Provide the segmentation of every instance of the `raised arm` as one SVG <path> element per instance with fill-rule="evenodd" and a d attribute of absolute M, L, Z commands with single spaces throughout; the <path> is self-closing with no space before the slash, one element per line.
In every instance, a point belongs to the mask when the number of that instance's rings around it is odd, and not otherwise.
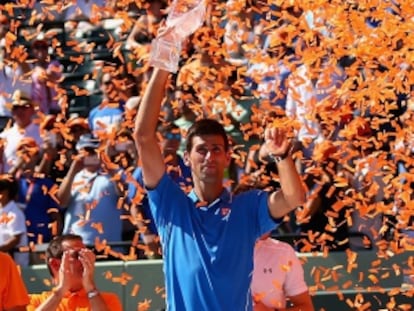
<path fill-rule="evenodd" d="M 270 157 L 274 158 L 276 160 L 281 189 L 270 194 L 268 202 L 269 211 L 273 218 L 280 218 L 299 206 L 301 206 L 305 203 L 306 195 L 302 180 L 298 173 L 294 162 L 290 154 L 291 145 L 287 133 L 283 129 L 277 128 L 268 128 L 265 132 L 265 146 Z"/>
<path fill-rule="evenodd" d="M 160 113 L 160 107 L 165 95 L 165 89 L 169 74 L 169 72 L 154 67 L 154 70 L 152 74 L 143 96 L 142 101 L 139 107 L 135 126 L 134 137 L 136 145 L 141 162 L 144 182 L 147 187 L 152 188 L 156 187 L 165 172 L 165 166 L 164 161 L 156 135 L 156 131 L 158 120 Z"/>

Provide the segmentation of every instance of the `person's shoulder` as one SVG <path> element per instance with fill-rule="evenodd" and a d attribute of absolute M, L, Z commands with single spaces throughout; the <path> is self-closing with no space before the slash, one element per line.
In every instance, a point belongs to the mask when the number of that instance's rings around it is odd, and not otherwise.
<path fill-rule="evenodd" d="M 24 213 L 18 206 L 14 200 L 10 200 L 3 208 L 3 210 L 6 214 L 7 213 L 9 212 L 19 216 L 22 215 L 24 215 Z"/>
<path fill-rule="evenodd" d="M 119 300 L 119 299 L 118 295 L 112 292 L 108 292 L 104 291 L 100 293 L 103 297 L 111 298 Z"/>
<path fill-rule="evenodd" d="M 114 293 L 110 292 L 101 292 L 101 295 L 107 305 L 111 307 L 109 308 L 114 311 L 121 311 L 123 310 L 121 301 L 118 295 Z"/>
<path fill-rule="evenodd" d="M 37 307 L 43 303 L 51 294 L 52 296 L 52 291 L 43 291 L 45 292 L 37 293 L 33 293 L 29 294 L 29 303 L 28 310 L 33 310 L 29 308 L 32 308 Z"/>
<path fill-rule="evenodd" d="M 263 245 L 274 250 L 278 252 L 291 253 L 295 253 L 295 251 L 293 247 L 289 244 L 285 242 L 272 238 L 268 238 L 263 241 Z"/>
<path fill-rule="evenodd" d="M 4 252 L 0 251 L 0 262 L 3 267 L 6 265 L 10 265 L 13 264 L 13 260 L 10 255 Z"/>
<path fill-rule="evenodd" d="M 257 197 L 263 195 L 267 195 L 267 192 L 262 189 L 258 189 L 254 188 L 253 189 L 249 189 L 245 191 L 241 190 L 234 194 L 234 198 L 240 199 L 244 199 L 247 197 Z"/>

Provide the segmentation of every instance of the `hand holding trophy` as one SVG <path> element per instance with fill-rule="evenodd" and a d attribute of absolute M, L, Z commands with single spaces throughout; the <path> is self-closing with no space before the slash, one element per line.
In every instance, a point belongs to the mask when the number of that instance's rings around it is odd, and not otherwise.
<path fill-rule="evenodd" d="M 151 43 L 151 53 L 149 62 L 151 66 L 175 73 L 178 69 L 178 65 L 183 41 L 203 24 L 206 10 L 204 0 L 175 0 L 173 2 L 166 20 L 166 26 Z"/>

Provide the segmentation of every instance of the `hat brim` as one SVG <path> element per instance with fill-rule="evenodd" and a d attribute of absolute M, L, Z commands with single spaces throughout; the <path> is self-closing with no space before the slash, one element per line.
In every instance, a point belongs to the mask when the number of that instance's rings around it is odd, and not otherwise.
<path fill-rule="evenodd" d="M 16 101 L 12 103 L 12 107 L 32 107 L 31 101 L 27 100 L 19 100 L 21 101 Z"/>
<path fill-rule="evenodd" d="M 79 142 L 76 146 L 76 150 L 80 151 L 81 150 L 87 148 L 98 149 L 100 145 L 99 143 L 89 142 Z"/>

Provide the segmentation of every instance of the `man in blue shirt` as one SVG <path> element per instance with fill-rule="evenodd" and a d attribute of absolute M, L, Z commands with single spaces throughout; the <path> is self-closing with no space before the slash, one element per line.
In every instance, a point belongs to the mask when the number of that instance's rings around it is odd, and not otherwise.
<path fill-rule="evenodd" d="M 164 96 L 169 72 L 155 67 L 138 111 L 134 136 L 142 164 L 143 175 L 152 214 L 160 236 L 164 261 L 164 270 L 166 282 L 167 310 L 252 310 L 252 302 L 250 290 L 251 277 L 253 269 L 253 251 L 256 240 L 263 234 L 272 230 L 281 217 L 303 203 L 305 199 L 305 192 L 293 161 L 289 153 L 290 143 L 285 130 L 275 128 L 267 129 L 265 133 L 265 143 L 269 153 L 276 159 L 281 187 L 280 191 L 269 193 L 257 189 L 233 197 L 223 186 L 224 172 L 231 160 L 231 152 L 227 135 L 222 125 L 215 120 L 207 119 L 196 121 L 187 133 L 187 143 L 183 161 L 191 168 L 194 187 L 188 196 L 166 173 L 164 159 L 158 141 L 156 132 L 160 109 Z"/>

